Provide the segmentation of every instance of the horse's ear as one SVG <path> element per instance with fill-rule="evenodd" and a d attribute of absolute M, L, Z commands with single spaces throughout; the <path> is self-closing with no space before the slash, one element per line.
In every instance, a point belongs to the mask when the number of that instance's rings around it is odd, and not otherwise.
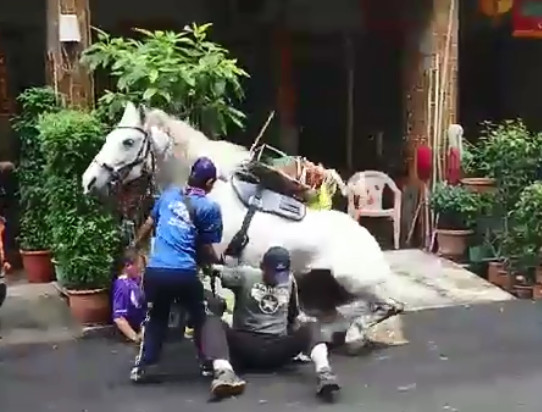
<path fill-rule="evenodd" d="M 145 124 L 147 108 L 142 104 L 140 104 L 138 108 L 139 120 L 142 127 Z"/>
<path fill-rule="evenodd" d="M 127 102 L 123 116 L 120 122 L 119 121 L 119 126 L 132 127 L 139 126 L 139 116 L 138 111 L 135 105 L 131 102 Z"/>

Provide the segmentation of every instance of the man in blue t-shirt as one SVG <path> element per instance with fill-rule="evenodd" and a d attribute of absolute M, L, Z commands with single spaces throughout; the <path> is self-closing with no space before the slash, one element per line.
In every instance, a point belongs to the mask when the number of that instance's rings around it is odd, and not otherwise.
<path fill-rule="evenodd" d="M 175 300 L 188 312 L 194 329 L 194 340 L 199 352 L 200 342 L 200 330 L 205 318 L 204 289 L 198 277 L 198 264 L 213 263 L 220 261 L 212 245 L 221 242 L 223 226 L 220 207 L 205 196 L 213 187 L 217 177 L 216 167 L 210 159 L 203 157 L 197 160 L 192 167 L 187 187 L 183 190 L 176 188 L 167 189 L 156 202 L 149 217 L 139 231 L 135 243 L 136 248 L 155 228 L 155 237 L 153 249 L 144 276 L 143 286 L 148 305 L 148 311 L 144 324 L 142 341 L 139 354 L 131 373 L 131 380 L 135 382 L 144 381 L 148 367 L 157 363 L 166 334 L 171 303 Z"/>

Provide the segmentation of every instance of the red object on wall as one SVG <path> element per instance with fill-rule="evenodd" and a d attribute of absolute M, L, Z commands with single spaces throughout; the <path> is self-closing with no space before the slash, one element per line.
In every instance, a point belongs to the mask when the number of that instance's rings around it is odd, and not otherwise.
<path fill-rule="evenodd" d="M 460 153 L 458 148 L 453 147 L 449 149 L 447 162 L 447 166 L 446 179 L 449 184 L 455 185 L 459 183 L 461 176 L 461 162 Z"/>
<path fill-rule="evenodd" d="M 513 34 L 514 37 L 534 38 L 542 38 L 542 0 L 514 0 L 513 7 L 513 14 L 512 18 Z"/>
<path fill-rule="evenodd" d="M 430 179 L 432 172 L 433 165 L 432 164 L 432 149 L 426 145 L 422 145 L 417 147 L 416 156 L 416 163 L 417 175 L 420 180 L 426 182 Z"/>

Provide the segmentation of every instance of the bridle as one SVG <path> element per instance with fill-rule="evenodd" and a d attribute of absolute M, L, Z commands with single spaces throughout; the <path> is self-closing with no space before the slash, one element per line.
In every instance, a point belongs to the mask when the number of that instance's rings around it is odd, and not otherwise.
<path fill-rule="evenodd" d="M 115 129 L 127 129 L 137 131 L 143 134 L 143 141 L 136 155 L 133 160 L 123 163 L 115 167 L 105 162 L 100 162 L 94 158 L 93 161 L 110 174 L 110 180 L 113 192 L 117 198 L 121 221 L 121 229 L 128 244 L 135 238 L 136 230 L 136 226 L 142 223 L 141 207 L 147 199 L 156 197 L 157 191 L 155 179 L 156 165 L 156 157 L 151 140 L 150 133 L 141 127 L 133 126 L 119 126 Z M 133 168 L 140 165 L 143 165 L 141 176 L 133 182 L 134 186 L 138 192 L 131 202 L 129 197 L 124 199 L 123 193 L 123 189 L 124 180 Z M 150 155 L 150 165 L 148 161 Z"/>
<path fill-rule="evenodd" d="M 119 126 L 115 129 L 126 129 L 138 131 L 144 135 L 143 141 L 134 159 L 121 165 L 116 167 L 104 162 L 98 162 L 94 157 L 93 162 L 97 164 L 108 172 L 111 177 L 110 181 L 114 184 L 122 183 L 124 179 L 135 166 L 143 165 L 144 166 L 142 174 L 149 173 L 154 176 L 156 165 L 156 157 L 153 150 L 149 132 L 140 127 L 132 126 Z M 150 170 L 145 170 L 148 158 L 150 154 Z"/>

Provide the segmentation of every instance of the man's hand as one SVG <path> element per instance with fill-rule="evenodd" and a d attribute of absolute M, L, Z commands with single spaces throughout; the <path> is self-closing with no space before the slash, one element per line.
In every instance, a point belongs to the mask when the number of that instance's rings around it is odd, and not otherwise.
<path fill-rule="evenodd" d="M 10 263 L 6 261 L 3 264 L 2 269 L 4 273 L 9 273 L 11 271 L 12 267 Z"/>

